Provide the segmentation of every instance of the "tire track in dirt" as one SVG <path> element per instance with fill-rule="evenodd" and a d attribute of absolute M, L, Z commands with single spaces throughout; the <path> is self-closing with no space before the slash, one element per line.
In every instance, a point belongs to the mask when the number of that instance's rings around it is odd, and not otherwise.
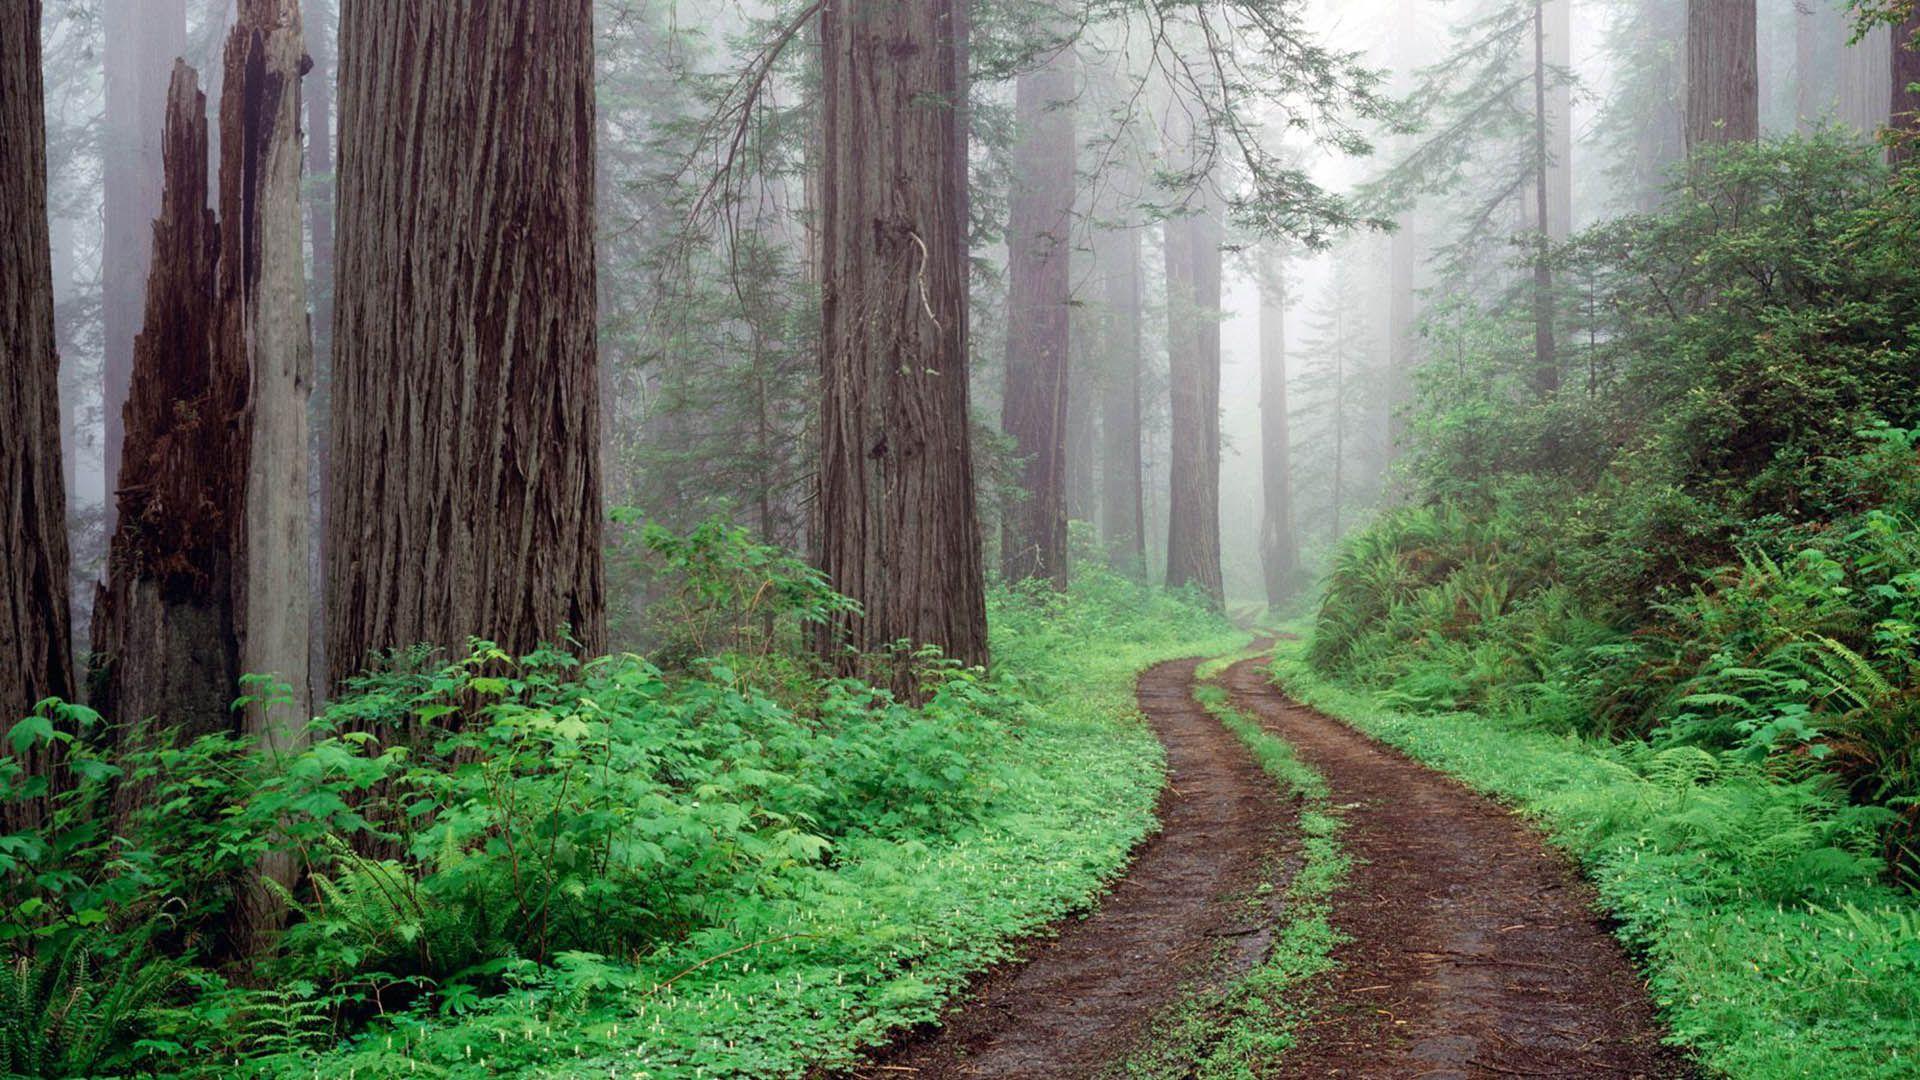
<path fill-rule="evenodd" d="M 1270 684 L 1263 659 L 1235 664 L 1224 677 L 1234 705 L 1292 744 L 1300 758 L 1325 776 L 1346 823 L 1340 839 L 1355 865 L 1334 900 L 1334 926 L 1350 940 L 1335 950 L 1335 972 L 1311 990 L 1313 1017 L 1270 1075 L 1294 1078 L 1340 1078 L 1679 1077 L 1694 1075 L 1682 1056 L 1665 1045 L 1643 984 L 1596 914 L 1594 891 L 1531 828 L 1482 796 L 1333 720 L 1293 703 Z"/>
<path fill-rule="evenodd" d="M 981 980 L 967 999 L 946 1013 L 939 1027 L 910 1038 L 853 1074 L 873 1078 L 1086 1078 L 1125 1055 L 1148 1025 L 1193 980 L 1244 970 L 1263 959 L 1271 940 L 1264 927 L 1248 928 L 1244 896 L 1258 882 L 1264 860 L 1278 850 L 1292 824 L 1294 809 L 1236 739 L 1192 699 L 1196 658 L 1151 667 L 1137 682 L 1137 700 L 1167 752 L 1168 776 L 1158 807 L 1161 830 L 1141 846 L 1128 870 L 1091 916 L 1064 924 L 1056 938 L 1036 943 L 1022 961 L 1000 966 Z"/>

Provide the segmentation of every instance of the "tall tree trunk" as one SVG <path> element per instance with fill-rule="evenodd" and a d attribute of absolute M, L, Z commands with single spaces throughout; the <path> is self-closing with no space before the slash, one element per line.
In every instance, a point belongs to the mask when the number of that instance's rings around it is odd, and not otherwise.
<path fill-rule="evenodd" d="M 530 0 L 486 5 L 396 4 L 381 0 L 345 0 L 339 26 L 337 255 L 331 387 L 332 451 L 327 516 L 329 682 L 336 685 L 382 651 L 422 643 L 459 650 L 475 635 L 518 653 L 569 632 L 585 654 L 605 647 L 593 206 L 594 68 L 590 0 Z"/>
<path fill-rule="evenodd" d="M 66 533 L 66 498 L 62 482 L 61 419 L 47 206 L 47 175 L 40 0 L 12 0 L 0 5 L 0 253 L 0 399 L 0 533 L 0 724 L 9 728 L 46 697 L 77 699 L 69 639 L 69 551 Z M 14 802 L 0 807 L 0 835 L 33 821 L 40 808 Z M 51 764 L 41 747 L 14 757 L 31 774 L 43 774 Z"/>
<path fill-rule="evenodd" d="M 1838 51 L 1846 47 L 1845 17 L 1835 5 L 1824 0 L 1803 0 L 1795 7 L 1795 91 L 1796 129 L 1803 133 L 1810 132 L 1835 109 L 1839 102 L 1837 74 L 1843 65 Z"/>
<path fill-rule="evenodd" d="M 1097 378 L 1097 336 L 1091 337 L 1085 332 L 1086 323 L 1076 322 L 1070 354 L 1066 449 L 1066 515 L 1069 521 L 1093 522 L 1098 516 L 1096 445 L 1098 439 L 1099 393 Z"/>
<path fill-rule="evenodd" d="M 1400 217 L 1388 243 L 1388 299 L 1387 303 L 1388 379 L 1386 398 L 1388 455 L 1395 455 L 1406 439 L 1408 413 L 1413 401 L 1414 332 L 1417 310 L 1415 291 L 1415 266 L 1420 248 L 1415 209 L 1411 208 Z M 1415 86 L 1413 72 L 1419 64 L 1422 47 L 1417 0 L 1398 0 L 1393 29 L 1394 93 L 1404 96 Z"/>
<path fill-rule="evenodd" d="M 1347 311 L 1343 307 L 1335 312 L 1334 388 L 1333 393 L 1334 412 L 1331 532 L 1330 540 L 1337 543 L 1344 535 L 1343 516 L 1345 497 L 1345 450 L 1347 431 L 1346 355 L 1347 351 L 1346 325 Z"/>
<path fill-rule="evenodd" d="M 310 715 L 309 412 L 313 373 L 300 202 L 302 166 L 300 82 L 306 53 L 298 0 L 242 0 L 225 48 L 221 125 L 219 298 L 221 363 L 245 389 L 236 486 L 241 496 L 233 560 L 239 669 L 287 684 L 288 706 L 275 711 L 254 703 L 247 711 L 247 728 L 276 753 L 296 745 Z"/>
<path fill-rule="evenodd" d="M 1207 197 L 1200 212 L 1167 223 L 1167 259 L 1170 365 L 1170 491 L 1166 582 L 1170 589 L 1193 583 L 1217 606 L 1224 606 L 1219 525 L 1219 425 L 1221 229 L 1214 215 L 1216 199 Z"/>
<path fill-rule="evenodd" d="M 1547 75 L 1547 27 L 1544 0 L 1536 0 L 1534 15 L 1535 170 L 1533 187 L 1536 200 L 1534 219 L 1537 241 L 1533 272 L 1533 301 L 1535 329 L 1534 386 L 1536 392 L 1544 398 L 1558 390 L 1560 375 L 1556 355 L 1552 272 L 1548 260 L 1553 228 L 1554 199 L 1550 195 L 1552 173 L 1550 142 L 1551 119 Z"/>
<path fill-rule="evenodd" d="M 327 488 L 331 446 L 330 390 L 334 273 L 334 199 L 332 137 L 332 80 L 335 67 L 327 31 L 333 16 L 332 4 L 322 0 L 312 5 L 308 20 L 308 50 L 314 64 L 301 88 L 306 110 L 308 192 L 307 213 L 313 275 L 310 292 L 314 346 L 314 374 L 309 423 L 311 445 L 309 487 L 312 520 L 309 595 L 317 600 L 326 596 L 325 552 Z M 325 644 L 325 604 L 311 603 L 311 649 L 309 695 L 316 708 L 326 699 L 328 666 Z"/>
<path fill-rule="evenodd" d="M 1067 508 L 1066 504 L 1072 214 L 1075 186 L 1074 67 L 1071 49 L 1060 48 L 1038 69 L 1020 74 L 1016 84 L 1017 141 L 1013 149 L 1013 185 L 1008 232 L 1009 276 L 1006 377 L 1002 424 L 1022 459 L 1021 478 L 1025 499 L 1009 512 L 1002 536 L 1003 573 L 1009 582 L 1045 577 L 1058 589 L 1067 585 Z"/>
<path fill-rule="evenodd" d="M 1896 136 L 1890 155 L 1895 163 L 1902 164 L 1911 161 L 1915 153 L 1914 139 L 1920 138 L 1920 93 L 1913 88 L 1920 83 L 1920 40 L 1920 9 L 1916 9 L 1890 35 L 1890 124 Z"/>
<path fill-rule="evenodd" d="M 1262 518 L 1260 545 L 1264 580 L 1269 608 L 1278 608 L 1291 597 L 1298 582 L 1299 556 L 1293 508 L 1285 333 L 1285 294 L 1284 269 L 1279 259 L 1268 253 L 1262 261 L 1259 337 L 1260 369 L 1260 433 L 1262 449 Z"/>
<path fill-rule="evenodd" d="M 1549 160 L 1546 185 L 1548 196 L 1546 219 L 1548 237 L 1555 242 L 1565 242 L 1573 232 L 1572 85 L 1569 77 L 1572 66 L 1572 0 L 1546 0 L 1542 11 L 1544 64 L 1547 69 L 1546 109 Z"/>
<path fill-rule="evenodd" d="M 868 671 L 910 697 L 918 692 L 913 665 L 857 656 L 901 640 L 937 647 L 965 664 L 982 664 L 988 659 L 983 578 L 969 435 L 967 339 L 967 12 L 964 0 L 839 0 L 822 8 L 822 374 L 817 506 L 820 567 L 837 589 L 861 604 L 861 613 L 837 616 L 819 637 L 823 651 L 843 672 Z"/>
<path fill-rule="evenodd" d="M 102 10 L 104 47 L 105 109 L 102 136 L 104 231 L 102 252 L 103 384 L 103 447 L 108 529 L 113 529 L 125 434 L 123 414 L 133 365 L 134 338 L 140 332 L 154 219 L 160 211 L 162 171 L 161 131 L 172 64 L 186 49 L 185 0 L 143 0 L 105 4 Z"/>
<path fill-rule="evenodd" d="M 1701 145 L 1757 140 L 1759 131 L 1756 0 L 1688 0 L 1687 57 L 1687 135 L 1689 151 Z"/>
<path fill-rule="evenodd" d="M 1094 237 L 1095 256 L 1103 285 L 1106 310 L 1101 411 L 1101 485 L 1102 539 L 1115 565 L 1137 575 L 1143 574 L 1146 560 L 1142 486 L 1142 403 L 1141 399 L 1142 335 L 1142 295 L 1140 237 L 1138 229 L 1099 230 Z"/>
<path fill-rule="evenodd" d="M 1889 92 L 1892 31 L 1885 23 L 1875 23 L 1858 42 L 1846 44 L 1841 57 L 1842 115 L 1848 123 L 1867 136 L 1874 136 L 1889 122 Z"/>

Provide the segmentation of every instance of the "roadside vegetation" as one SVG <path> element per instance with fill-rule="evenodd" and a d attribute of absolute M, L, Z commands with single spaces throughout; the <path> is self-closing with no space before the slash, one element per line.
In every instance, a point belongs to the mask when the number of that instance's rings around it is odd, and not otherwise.
<path fill-rule="evenodd" d="M 1584 381 L 1543 400 L 1524 390 L 1527 353 L 1501 344 L 1532 312 L 1526 305 L 1429 329 L 1460 336 L 1460 361 L 1426 370 L 1401 503 L 1339 549 L 1307 644 L 1284 655 L 1278 670 L 1289 691 L 1525 809 L 1584 862 L 1647 968 L 1674 1034 L 1727 1076 L 1912 1076 L 1920 1031 L 1920 684 L 1920 401 L 1910 391 L 1920 359 L 1917 181 L 1848 141 L 1819 136 L 1741 145 L 1699 156 L 1664 211 L 1601 224 L 1551 254 L 1562 278 L 1588 288 Z"/>
<path fill-rule="evenodd" d="M 934 667 L 924 705 L 912 708 L 863 683 L 822 676 L 798 648 L 801 632 L 840 601 L 810 569 L 717 525 L 687 537 L 650 538 L 686 606 L 673 625 L 732 629 L 725 651 L 606 657 L 580 665 L 556 651 L 513 657 L 484 645 L 449 666 L 404 656 L 326 710 L 301 754 L 277 760 L 228 735 L 116 750 L 86 711 L 53 704 L 11 731 L 12 747 L 57 742 L 80 782 L 54 796 L 47 826 L 0 837 L 6 900 L 0 933 L 26 959 L 6 982 L 0 1072 L 55 1076 L 124 1072 L 241 1075 L 605 1075 L 614 1067 L 653 1076 L 772 1077 L 838 1063 L 935 1013 L 971 974 L 1008 955 L 1013 940 L 1089 903 L 1151 827 L 1163 758 L 1132 702 L 1133 674 L 1157 659 L 1232 648 L 1245 639 L 1203 608 L 1087 564 L 1064 596 L 1039 588 L 993 596 L 994 672 Z M 248 870 L 266 849 L 294 851 L 309 889 L 281 898 L 293 915 L 276 951 L 243 963 L 219 930 L 251 895 Z M 117 817 L 114 793 L 131 779 L 151 794 Z M 0 797 L 22 800 L 40 789 L 9 770 Z M 403 745 L 373 735 L 397 727 L 413 733 Z"/>

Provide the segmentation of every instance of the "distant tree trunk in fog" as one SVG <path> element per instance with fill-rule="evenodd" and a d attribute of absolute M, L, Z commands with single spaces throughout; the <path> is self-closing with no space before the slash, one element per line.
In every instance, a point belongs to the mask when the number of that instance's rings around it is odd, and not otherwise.
<path fill-rule="evenodd" d="M 1757 140 L 1759 132 L 1756 0 L 1688 0 L 1687 59 L 1687 136 L 1689 150 L 1702 145 Z"/>
<path fill-rule="evenodd" d="M 1920 7 L 1890 33 L 1890 95 L 1889 122 L 1897 137 L 1890 156 L 1894 162 L 1903 164 L 1912 160 L 1916 151 L 1914 140 L 1920 137 L 1920 93 L 1915 93 L 1914 86 L 1920 83 L 1920 34 Z"/>
<path fill-rule="evenodd" d="M 823 170 L 821 181 L 823 322 L 818 513 L 820 567 L 838 590 L 862 604 L 862 614 L 837 617 L 818 637 L 822 652 L 843 672 L 866 670 L 914 697 L 919 680 L 908 663 L 863 662 L 847 650 L 870 651 L 903 639 L 933 646 L 969 665 L 988 659 L 983 579 L 968 424 L 967 128 L 967 12 L 964 0 L 838 0 L 821 11 Z"/>
<path fill-rule="evenodd" d="M 1417 312 L 1415 292 L 1415 265 L 1419 257 L 1420 241 L 1415 211 L 1411 208 L 1401 215 L 1388 243 L 1388 299 L 1387 308 L 1388 362 L 1386 402 L 1387 418 L 1387 449 L 1389 457 L 1397 455 L 1406 438 L 1408 413 L 1413 402 L 1414 328 Z M 1398 0 L 1392 33 L 1393 63 L 1395 74 L 1394 93 L 1404 96 L 1414 86 L 1413 74 L 1422 48 L 1417 0 Z"/>
<path fill-rule="evenodd" d="M 330 425 L 331 342 L 334 282 L 334 199 L 332 137 L 332 77 L 335 67 L 327 31 L 332 21 L 332 5 L 324 0 L 310 4 L 306 22 L 309 54 L 314 64 L 303 83 L 302 94 L 306 106 L 307 170 L 310 180 L 306 206 L 313 273 L 311 292 L 314 374 L 309 426 L 311 445 L 309 487 L 312 510 L 310 596 L 317 598 L 326 596 L 325 554 L 327 481 L 330 465 L 331 434 Z M 316 708 L 326 698 L 328 666 L 325 644 L 325 603 L 311 604 L 311 654 L 309 694 Z"/>
<path fill-rule="evenodd" d="M 1008 229 L 1009 279 L 1005 392 L 1003 396 L 1003 425 L 1022 461 L 1020 476 L 1024 499 L 1009 510 L 1002 535 L 1003 574 L 1008 582 L 1043 577 L 1062 589 L 1067 583 L 1066 507 L 1072 212 L 1075 190 L 1074 67 L 1071 49 L 1061 48 L 1038 69 L 1021 74 L 1016 83 L 1016 141 L 1012 151 L 1012 188 Z"/>
<path fill-rule="evenodd" d="M 1548 260 L 1553 231 L 1556 200 L 1550 194 L 1554 174 L 1551 144 L 1552 115 L 1550 111 L 1547 70 L 1547 24 L 1543 0 L 1536 0 L 1534 18 L 1535 172 L 1534 176 L 1535 212 L 1533 219 L 1537 240 L 1533 272 L 1533 301 L 1535 328 L 1534 389 L 1541 397 L 1551 395 L 1558 389 L 1560 377 L 1556 355 L 1552 272 Z M 1566 212 L 1570 216 L 1570 202 Z"/>
<path fill-rule="evenodd" d="M 117 506 L 114 493 L 121 470 L 124 439 L 123 409 L 132 372 L 134 339 L 141 329 L 153 221 L 161 208 L 161 130 L 172 65 L 186 49 L 186 0 L 122 0 L 102 5 L 105 88 L 105 108 L 101 142 L 104 195 L 104 229 L 102 253 L 103 383 L 103 443 L 107 527 L 112 530 Z"/>
<path fill-rule="evenodd" d="M 327 551 L 329 683 L 336 685 L 384 650 L 424 643 L 460 651 L 474 635 L 521 653 L 568 632 L 589 656 L 605 650 L 594 239 L 594 77 L 591 0 L 535 0 L 487 5 L 395 4 L 382 0 L 345 0 L 338 25 L 339 144 Z"/>
<path fill-rule="evenodd" d="M 1285 285 L 1281 263 L 1269 253 L 1263 260 L 1260 287 L 1260 426 L 1263 500 L 1260 547 L 1268 607 L 1277 608 L 1293 595 L 1299 572 L 1299 556 L 1293 507 L 1285 334 Z"/>
<path fill-rule="evenodd" d="M 1095 454 L 1099 407 L 1099 390 L 1094 368 L 1098 358 L 1094 350 L 1096 341 L 1089 341 L 1077 326 L 1070 355 L 1066 450 L 1066 515 L 1069 521 L 1093 522 L 1098 516 L 1098 497 Z"/>
<path fill-rule="evenodd" d="M 162 212 L 153 229 L 153 270 L 130 390 L 120 515 L 95 621 L 97 701 L 110 717 L 129 726 L 150 719 L 204 733 L 233 726 L 228 703 L 244 692 L 254 700 L 240 716 L 240 728 L 275 753 L 296 748 L 309 717 L 308 402 L 311 380 L 301 213 L 300 71 L 305 54 L 296 0 L 243 0 L 224 52 L 218 218 L 204 206 L 208 133 L 195 74 L 177 62 L 167 101 Z M 242 941 L 271 924 L 279 909 L 269 892 L 253 890 L 244 909 Z M 275 856 L 266 871 L 288 881 L 291 861 Z M 239 687 L 242 673 L 266 677 L 279 686 Z"/>
<path fill-rule="evenodd" d="M 1547 173 L 1547 236 L 1555 242 L 1565 242 L 1573 232 L 1572 86 L 1570 79 L 1572 64 L 1572 0 L 1546 0 L 1543 9 L 1544 62 L 1553 79 L 1546 89 L 1549 165 Z"/>
<path fill-rule="evenodd" d="M 47 205 L 47 171 L 40 0 L 9 0 L 0 6 L 0 253 L 0 389 L 0 547 L 0 725 L 10 728 L 44 698 L 78 699 L 70 652 L 66 499 L 62 481 L 61 420 Z M 16 801 L 0 808 L 0 833 L 10 832 L 38 817 L 38 808 Z M 49 761 L 37 749 L 18 762 L 32 774 L 46 770 Z"/>
<path fill-rule="evenodd" d="M 1208 196 L 1199 212 L 1168 222 L 1166 247 L 1169 320 L 1170 382 L 1170 488 L 1166 583 L 1170 589 L 1193 583 L 1218 606 L 1223 604 L 1219 524 L 1219 429 L 1221 229 L 1213 214 L 1216 200 Z"/>
<path fill-rule="evenodd" d="M 1643 213 L 1657 212 L 1665 198 L 1672 167 L 1686 156 L 1686 78 L 1685 74 L 1687 6 L 1667 0 L 1639 0 L 1632 23 L 1634 48 L 1645 56 L 1665 59 L 1659 74 L 1658 98 L 1649 114 L 1639 119 L 1633 145 L 1632 171 L 1635 209 Z"/>
<path fill-rule="evenodd" d="M 1343 308 L 1335 312 L 1335 331 L 1333 409 L 1334 435 L 1332 453 L 1332 485 L 1331 540 L 1337 542 L 1343 535 L 1343 514 L 1345 498 L 1345 446 L 1347 439 L 1346 350 L 1347 349 L 1346 322 L 1349 313 Z"/>
<path fill-rule="evenodd" d="M 1107 314 L 1104 339 L 1105 364 L 1101 405 L 1101 536 L 1115 565 L 1136 574 L 1143 572 L 1146 558 L 1142 484 L 1142 274 L 1139 230 L 1124 228 L 1097 232 L 1094 239 L 1095 256 L 1103 286 Z"/>
<path fill-rule="evenodd" d="M 1841 66 L 1840 50 L 1844 48 L 1847 36 L 1846 17 L 1831 0 L 1800 0 L 1795 7 L 1794 62 L 1796 130 L 1809 133 L 1838 106 L 1836 74 Z"/>
<path fill-rule="evenodd" d="M 1859 42 L 1845 45 L 1841 56 L 1842 68 L 1841 82 L 1842 114 L 1845 121 L 1867 136 L 1875 136 L 1889 122 L 1892 40 L 1891 28 L 1883 23 L 1875 23 Z"/>

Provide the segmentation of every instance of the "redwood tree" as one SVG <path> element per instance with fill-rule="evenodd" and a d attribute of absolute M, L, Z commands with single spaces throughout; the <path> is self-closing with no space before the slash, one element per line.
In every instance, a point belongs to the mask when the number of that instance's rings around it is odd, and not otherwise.
<path fill-rule="evenodd" d="M 591 0 L 522 0 L 484 4 L 401 4 L 380 0 L 346 0 L 341 6 L 337 47 L 339 124 L 331 427 L 326 543 L 329 681 L 337 683 L 382 651 L 422 643 L 462 650 L 472 635 L 520 652 L 569 632 L 587 654 L 603 651 L 605 638 L 593 214 L 595 132 Z"/>
<path fill-rule="evenodd" d="M 968 429 L 966 0 L 841 0 L 823 7 L 820 16 L 822 139 L 821 213 L 822 375 L 817 501 L 820 566 L 838 590 L 859 602 L 862 612 L 838 617 L 819 635 L 822 649 L 845 672 L 865 667 L 854 654 L 904 640 L 937 647 L 966 664 L 985 663 L 987 650 L 982 564 Z M 897 690 L 912 693 L 916 681 L 909 665 L 893 664 L 887 676 Z"/>
<path fill-rule="evenodd" d="M 1103 283 L 1106 312 L 1100 429 L 1101 449 L 1101 536 L 1115 565 L 1136 574 L 1144 572 L 1146 556 L 1142 480 L 1142 274 L 1139 229 L 1130 228 L 1098 230 L 1094 238 L 1095 256 Z"/>
<path fill-rule="evenodd" d="M 1290 598 L 1298 582 L 1300 564 L 1293 506 L 1285 328 L 1285 287 L 1280 262 L 1269 254 L 1262 263 L 1259 332 L 1260 379 L 1259 399 L 1263 497 L 1260 544 L 1263 573 L 1269 607 L 1276 608 Z"/>
<path fill-rule="evenodd" d="M 1896 137 L 1891 155 L 1896 164 L 1911 161 L 1915 153 L 1914 140 L 1920 137 L 1920 94 L 1913 89 L 1920 80 L 1920 49 L 1920 7 L 1916 7 L 1891 33 L 1891 50 L 1890 123 Z"/>
<path fill-rule="evenodd" d="M 46 152 L 39 0 L 12 0 L 0 5 L 0 253 L 0 430 L 0 727 L 9 728 L 44 697 L 76 698 L 69 643 L 68 554 L 61 454 L 61 422 L 47 207 Z M 42 767 L 38 759 L 21 762 L 29 771 Z M 0 815 L 0 832 L 17 822 Z"/>
<path fill-rule="evenodd" d="M 1170 489 L 1166 584 L 1171 588 L 1195 583 L 1217 606 L 1223 602 L 1219 515 L 1220 433 L 1219 422 L 1221 258 L 1221 228 L 1215 215 L 1217 200 L 1204 197 L 1200 211 L 1167 222 L 1166 239 L 1170 369 Z"/>
<path fill-rule="evenodd" d="M 1012 191 L 1008 230 L 1009 278 L 1006 374 L 1002 424 L 1020 456 L 1024 500 L 1009 510 L 1002 534 L 1003 573 L 1009 582 L 1041 577 L 1064 589 L 1067 579 L 1067 442 L 1069 370 L 1071 228 L 1075 183 L 1075 136 L 1071 104 L 1075 86 L 1072 50 L 1062 46 L 1039 68 L 1021 74 L 1016 83 L 1017 140 L 1013 150 Z"/>
<path fill-rule="evenodd" d="M 1686 91 L 1687 136 L 1689 148 L 1707 144 L 1757 140 L 1759 133 L 1759 117 L 1756 0 L 1688 0 Z"/>

